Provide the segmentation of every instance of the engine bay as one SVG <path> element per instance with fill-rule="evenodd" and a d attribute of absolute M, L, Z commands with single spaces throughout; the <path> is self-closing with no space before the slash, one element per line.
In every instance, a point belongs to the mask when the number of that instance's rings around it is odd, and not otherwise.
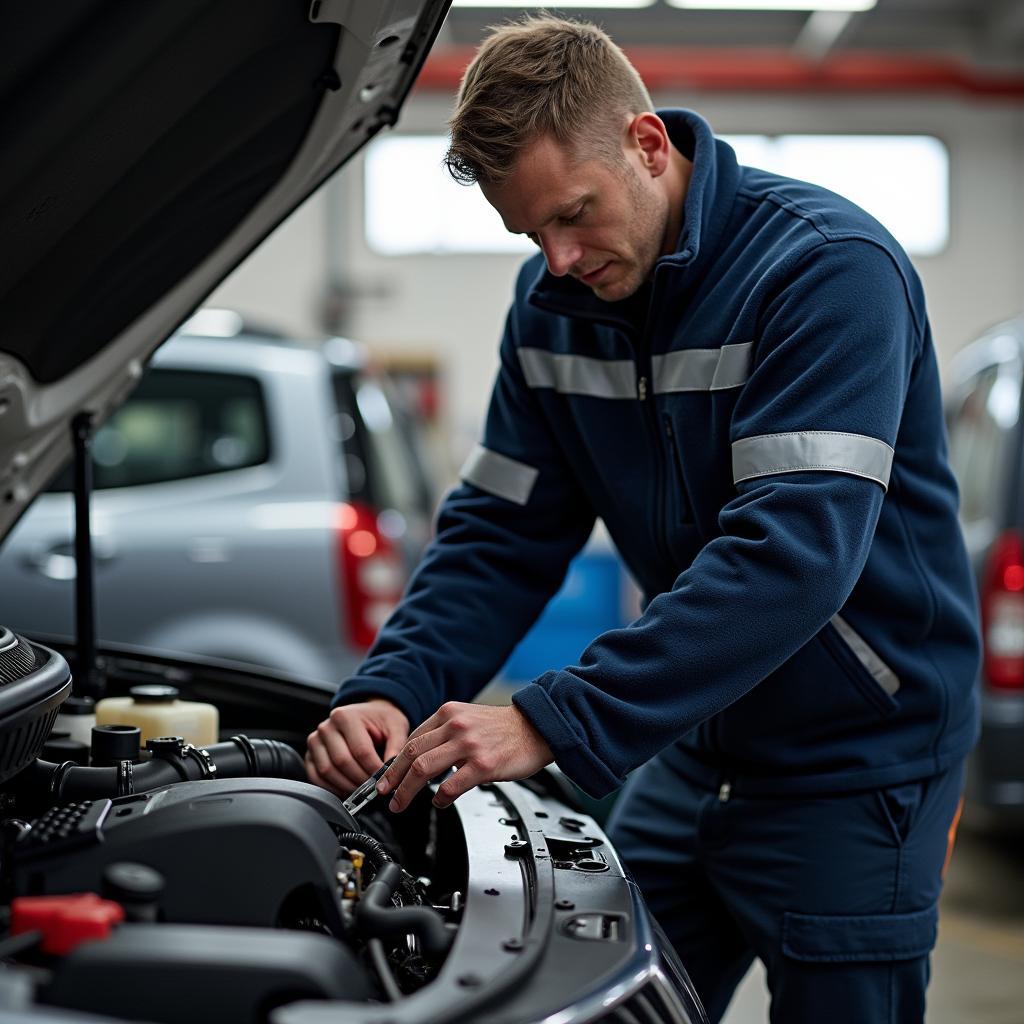
<path fill-rule="evenodd" d="M 180 737 L 160 737 L 123 748 L 130 726 L 96 726 L 89 763 L 55 762 L 35 755 L 62 748 L 52 735 L 56 713 L 70 691 L 70 670 L 62 656 L 5 630 L 0 637 L 0 752 L 3 756 L 0 882 L 5 936 L 0 942 L 0 1008 L 52 1007 L 100 1013 L 119 1019 L 256 1021 L 295 1000 L 395 1001 L 428 985 L 446 959 L 462 909 L 466 867 L 457 815 L 438 815 L 426 794 L 402 817 L 369 808 L 356 819 L 337 797 L 306 782 L 301 755 L 284 741 L 238 735 L 200 749 Z M 126 756 L 112 762 L 107 749 L 112 729 Z M 203 978 L 200 986 L 181 983 L 192 975 Z"/>
<path fill-rule="evenodd" d="M 219 741 L 200 746 L 181 736 L 148 736 L 129 723 L 92 727 L 90 749 L 61 732 L 71 704 L 73 649 L 54 650 L 0 628 L 0 1019 L 17 1024 L 201 1021 L 222 1024 L 453 1024 L 458 1021 L 523 1024 L 557 1016 L 567 1024 L 639 1020 L 685 1022 L 703 1019 L 685 972 L 661 937 L 607 838 L 579 806 L 565 778 L 546 769 L 530 780 L 477 786 L 444 811 L 433 807 L 429 786 L 399 815 L 376 801 L 352 814 L 338 797 L 306 782 L 301 750 L 330 695 L 286 677 L 108 649 L 99 660 L 107 694 L 122 695 L 141 684 L 171 685 L 220 709 Z"/>

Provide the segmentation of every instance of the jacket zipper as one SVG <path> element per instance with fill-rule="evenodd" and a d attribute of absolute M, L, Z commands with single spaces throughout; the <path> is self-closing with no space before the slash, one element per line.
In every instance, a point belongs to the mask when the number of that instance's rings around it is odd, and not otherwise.
<path fill-rule="evenodd" d="M 637 397 L 644 409 L 646 417 L 654 435 L 660 464 L 657 479 L 656 507 L 658 511 L 658 520 L 655 525 L 656 543 L 668 565 L 672 565 L 675 560 L 668 542 L 668 535 L 666 527 L 667 519 L 665 508 L 667 500 L 665 481 L 665 455 L 657 413 L 654 407 L 650 390 L 649 359 L 646 354 L 646 339 L 644 339 L 643 370 L 649 370 L 645 373 L 641 372 L 637 381 Z M 634 345 L 638 358 L 638 368 L 640 368 L 640 351 Z"/>
<path fill-rule="evenodd" d="M 666 413 L 663 418 L 664 430 L 667 440 L 669 459 L 669 473 L 671 478 L 677 481 L 679 500 L 678 521 L 689 524 L 693 523 L 694 515 L 692 506 L 686 486 L 686 482 L 682 467 L 682 460 L 675 434 L 671 417 Z"/>

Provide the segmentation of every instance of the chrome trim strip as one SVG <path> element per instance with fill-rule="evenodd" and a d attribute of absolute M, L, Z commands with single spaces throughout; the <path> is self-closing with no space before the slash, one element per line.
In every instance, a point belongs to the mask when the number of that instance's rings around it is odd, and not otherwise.
<path fill-rule="evenodd" d="M 830 621 L 852 652 L 884 691 L 890 696 L 894 696 L 901 686 L 900 680 L 881 658 L 853 628 L 837 613 Z"/>
<path fill-rule="evenodd" d="M 637 399 L 636 365 L 632 360 L 605 360 L 588 357 L 555 353 L 535 348 L 519 348 L 518 357 L 526 382 L 530 388 L 552 388 L 562 394 L 575 394 L 608 399 Z"/>
<path fill-rule="evenodd" d="M 764 435 L 742 439 L 732 444 L 733 483 L 757 477 L 797 471 L 834 471 L 863 477 L 875 481 L 887 490 L 895 450 L 886 443 L 865 435 L 827 431 L 803 431 L 790 433 Z"/>
<path fill-rule="evenodd" d="M 754 343 L 750 342 L 709 349 L 694 349 L 671 352 L 652 358 L 653 391 L 658 394 L 694 391 L 715 391 L 738 387 L 745 383 L 749 377 L 753 353 Z"/>
<path fill-rule="evenodd" d="M 537 469 L 477 444 L 460 470 L 460 478 L 486 492 L 522 506 L 527 504 L 539 473 Z"/>

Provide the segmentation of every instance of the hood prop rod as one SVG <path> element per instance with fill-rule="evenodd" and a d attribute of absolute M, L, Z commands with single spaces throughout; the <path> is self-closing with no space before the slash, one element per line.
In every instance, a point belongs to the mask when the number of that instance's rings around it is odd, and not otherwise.
<path fill-rule="evenodd" d="M 87 696 L 97 700 L 101 699 L 105 690 L 105 678 L 97 664 L 96 649 L 94 570 L 90 511 L 92 488 L 92 472 L 91 449 L 93 418 L 91 413 L 81 412 L 73 418 L 71 426 L 73 440 L 74 460 L 75 535 L 74 542 L 76 567 L 75 584 L 76 631 L 76 667 L 74 691 L 76 696 Z"/>

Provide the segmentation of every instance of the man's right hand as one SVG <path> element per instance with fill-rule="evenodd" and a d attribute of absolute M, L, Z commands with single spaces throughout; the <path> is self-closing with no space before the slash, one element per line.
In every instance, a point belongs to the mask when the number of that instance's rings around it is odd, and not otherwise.
<path fill-rule="evenodd" d="M 310 782 L 344 797 L 378 770 L 385 760 L 399 754 L 409 735 L 409 719 L 394 703 L 382 698 L 333 708 L 327 718 L 307 737 L 306 772 Z M 384 747 L 383 760 L 376 750 L 378 744 Z"/>

